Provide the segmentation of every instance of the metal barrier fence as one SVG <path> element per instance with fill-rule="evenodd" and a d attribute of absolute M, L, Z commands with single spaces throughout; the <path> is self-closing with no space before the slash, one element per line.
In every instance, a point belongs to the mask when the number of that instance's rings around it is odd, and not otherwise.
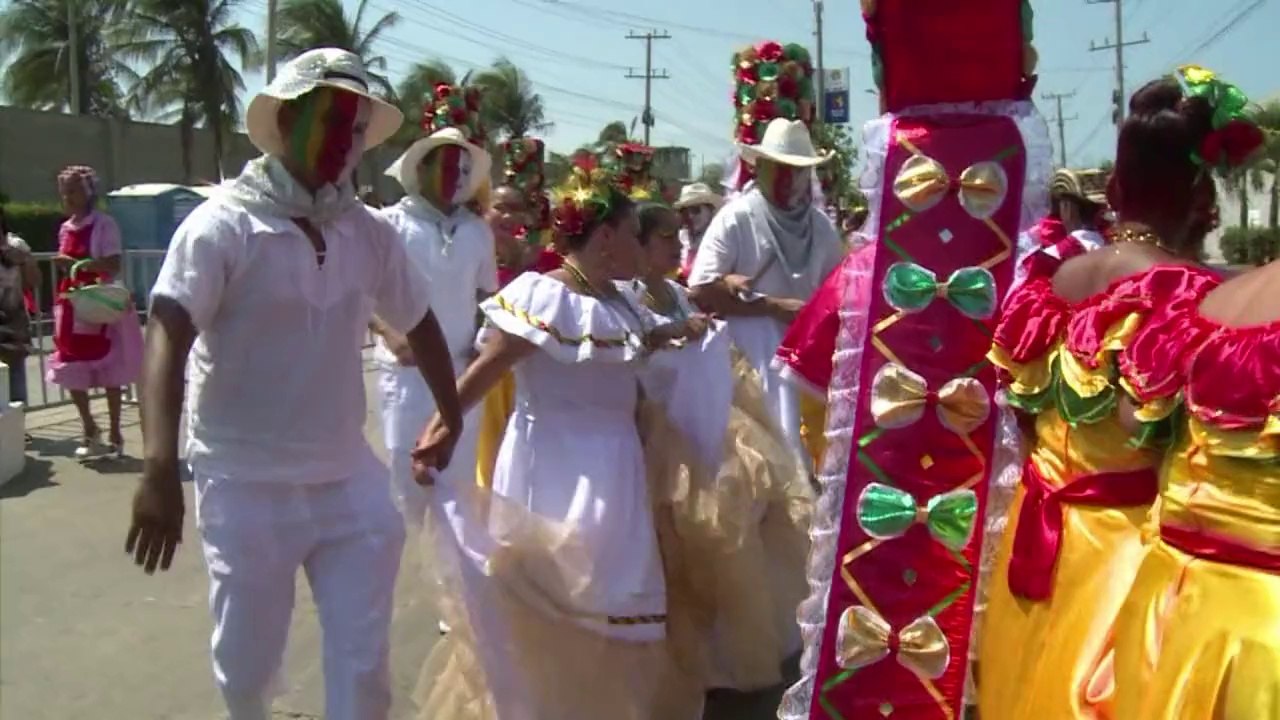
<path fill-rule="evenodd" d="M 28 409 L 37 409 L 70 403 L 70 397 L 64 389 L 46 381 L 48 358 L 53 352 L 53 339 L 54 321 L 52 310 L 58 286 L 65 274 L 54 260 L 56 253 L 34 253 L 40 269 L 41 283 L 34 290 L 36 311 L 31 315 L 32 354 L 26 359 Z M 140 320 L 145 323 L 148 294 L 156 279 L 165 255 L 165 250 L 126 250 L 123 255 L 121 281 L 132 290 Z M 126 401 L 132 401 L 136 396 L 135 387 L 126 388 Z"/>

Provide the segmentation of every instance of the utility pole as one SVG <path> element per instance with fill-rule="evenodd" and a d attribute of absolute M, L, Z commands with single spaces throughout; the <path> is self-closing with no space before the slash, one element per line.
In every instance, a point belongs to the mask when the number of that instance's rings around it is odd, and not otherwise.
<path fill-rule="evenodd" d="M 1151 42 L 1145 31 L 1142 40 L 1128 41 L 1124 40 L 1122 0 L 1087 0 L 1087 4 L 1105 4 L 1109 3 L 1114 5 L 1115 25 L 1115 40 L 1113 44 L 1108 38 L 1101 44 L 1096 44 L 1091 40 L 1090 52 L 1104 51 L 1114 49 L 1116 56 L 1116 90 L 1113 97 L 1116 107 L 1113 119 L 1118 127 L 1122 124 L 1125 118 L 1125 110 L 1126 100 L 1124 76 L 1124 47 L 1145 44 Z"/>
<path fill-rule="evenodd" d="M 625 77 L 632 79 L 643 79 L 645 83 L 645 96 L 642 120 L 644 127 L 644 142 L 646 146 L 650 144 L 651 129 L 655 123 L 651 102 L 651 85 L 653 79 L 669 79 L 670 76 L 665 69 L 659 73 L 655 73 L 652 67 L 652 46 L 654 40 L 671 39 L 671 35 L 666 32 L 649 31 L 643 34 L 639 34 L 632 31 L 625 37 L 629 40 L 645 40 L 646 52 L 645 71 L 642 75 L 630 70 Z"/>
<path fill-rule="evenodd" d="M 271 83 L 275 77 L 277 52 L 276 41 L 276 30 L 277 0 L 267 0 L 266 55 L 266 66 L 265 71 L 267 84 Z"/>
<path fill-rule="evenodd" d="M 817 76 L 815 106 L 815 125 L 823 124 L 826 106 L 825 89 L 825 81 L 823 16 L 824 4 L 823 0 L 812 0 L 815 14 L 816 54 L 816 70 Z"/>
<path fill-rule="evenodd" d="M 80 89 L 81 85 L 79 55 L 80 38 L 77 23 L 77 2 L 69 1 L 67 5 L 69 63 L 69 84 L 70 92 L 69 105 L 71 114 L 78 115 L 82 112 Z"/>
<path fill-rule="evenodd" d="M 1044 100 L 1051 101 L 1056 101 L 1057 110 L 1056 121 L 1058 127 L 1060 156 L 1060 164 L 1062 168 L 1067 168 L 1065 132 L 1065 122 L 1077 120 L 1078 116 L 1074 115 L 1068 118 L 1063 115 L 1063 99 L 1075 98 L 1076 90 L 1069 93 L 1047 93 L 1042 96 Z"/>

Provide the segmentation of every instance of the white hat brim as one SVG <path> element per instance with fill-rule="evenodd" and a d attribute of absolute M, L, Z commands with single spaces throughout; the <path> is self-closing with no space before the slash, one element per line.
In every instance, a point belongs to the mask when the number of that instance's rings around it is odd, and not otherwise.
<path fill-rule="evenodd" d="M 830 160 L 832 155 L 826 152 L 820 152 L 815 156 L 795 155 L 775 152 L 763 147 L 739 143 L 738 146 L 742 159 L 752 166 L 761 158 L 789 166 L 806 168 L 813 167 L 823 164 Z"/>
<path fill-rule="evenodd" d="M 447 145 L 455 145 L 466 149 L 471 156 L 472 163 L 469 188 L 463 202 L 470 201 L 489 177 L 492 162 L 488 153 L 483 149 L 463 139 L 445 136 L 437 133 L 414 142 L 386 171 L 386 175 L 396 180 L 409 195 L 421 195 L 417 168 L 425 157 L 433 149 Z"/>
<path fill-rule="evenodd" d="M 246 129 L 250 140 L 257 149 L 267 155 L 282 156 L 285 152 L 285 143 L 279 132 L 277 115 L 284 99 L 275 97 L 262 92 L 252 98 L 246 113 Z M 323 80 L 315 83 L 314 87 L 329 87 L 357 95 L 371 101 L 371 114 L 365 136 L 365 151 L 370 150 L 384 143 L 398 131 L 403 121 L 403 114 L 398 108 L 383 99 L 345 83 Z"/>
<path fill-rule="evenodd" d="M 717 207 L 723 204 L 723 197 L 714 193 L 698 193 L 691 196 L 679 199 L 673 204 L 673 208 L 678 210 L 690 207 L 705 205 Z"/>

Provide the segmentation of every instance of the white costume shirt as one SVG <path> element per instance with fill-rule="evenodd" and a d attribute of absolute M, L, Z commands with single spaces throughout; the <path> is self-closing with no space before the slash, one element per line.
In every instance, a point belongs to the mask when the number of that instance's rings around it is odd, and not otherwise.
<path fill-rule="evenodd" d="M 763 295 L 808 301 L 830 272 L 839 265 L 847 251 L 832 221 L 821 213 L 814 213 L 812 245 L 807 264 L 799 277 L 793 278 L 785 269 L 781 261 L 773 258 L 774 251 L 768 240 L 757 232 L 749 207 L 749 195 L 744 193 L 731 200 L 716 214 L 701 241 L 689 280 L 690 287 L 705 285 L 731 274 L 754 278 L 753 288 Z M 800 432 L 799 398 L 772 368 L 772 359 L 787 329 L 785 325 L 769 317 L 728 317 L 729 331 L 733 341 L 760 375 L 771 410 L 799 455 L 804 455 Z M 795 241 L 780 237 L 780 242 Z"/>
<path fill-rule="evenodd" d="M 490 294 L 498 290 L 494 236 L 487 223 L 463 207 L 441 222 L 430 219 L 412 206 L 413 200 L 406 199 L 380 213 L 396 230 L 410 257 L 429 278 L 431 306 L 451 352 L 456 372 L 460 374 L 465 367 L 476 337 L 478 310 L 478 293 Z M 375 357 L 384 370 L 401 367 L 383 341 L 379 339 Z"/>
<path fill-rule="evenodd" d="M 176 230 L 152 294 L 173 299 L 187 310 L 199 334 L 190 356 L 188 460 L 197 474 L 248 481 L 310 483 L 344 480 L 365 471 L 373 455 L 363 434 L 366 413 L 362 347 L 373 314 L 404 333 L 417 325 L 430 309 L 428 279 L 409 258 L 393 227 L 356 202 L 334 220 L 320 226 L 328 250 L 321 265 L 309 239 L 291 220 L 258 213 L 221 194 L 199 206 Z"/>

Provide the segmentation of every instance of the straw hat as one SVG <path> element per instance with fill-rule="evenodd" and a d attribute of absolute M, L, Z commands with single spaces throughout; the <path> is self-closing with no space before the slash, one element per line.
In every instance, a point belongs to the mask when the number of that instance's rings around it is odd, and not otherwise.
<path fill-rule="evenodd" d="M 1106 188 L 1108 175 L 1106 171 L 1100 169 L 1074 170 L 1064 168 L 1057 170 L 1054 174 L 1051 185 L 1051 195 L 1071 197 L 1100 205 L 1107 205 Z"/>
<path fill-rule="evenodd" d="M 366 150 L 382 144 L 398 130 L 403 120 L 402 112 L 393 105 L 370 93 L 367 72 L 357 55 L 344 50 L 333 48 L 320 48 L 305 52 L 283 66 L 274 80 L 253 98 L 246 113 L 246 125 L 250 140 L 262 153 L 279 156 L 285 153 L 285 143 L 279 132 L 277 115 L 282 102 L 298 98 L 318 88 L 327 87 L 349 92 L 368 99 L 373 106 L 366 134 Z"/>
<path fill-rule="evenodd" d="M 408 194 L 421 195 L 418 171 L 419 165 L 430 151 L 441 146 L 455 145 L 467 150 L 471 157 L 470 183 L 463 202 L 472 198 L 489 177 L 491 165 L 491 158 L 485 150 L 477 145 L 468 141 L 462 131 L 455 127 L 447 127 L 417 141 L 406 150 L 387 170 L 385 174 L 397 180 Z"/>
<path fill-rule="evenodd" d="M 705 205 L 718 209 L 723 202 L 723 197 L 714 192 L 706 183 L 696 182 L 684 186 L 681 190 L 680 194 L 673 207 L 678 210 L 690 207 Z"/>
<path fill-rule="evenodd" d="M 811 138 L 808 126 L 801 121 L 778 118 L 770 122 L 760 142 L 755 145 L 741 143 L 737 144 L 743 160 L 752 165 L 761 158 L 794 167 L 814 167 L 830 160 L 830 154 L 816 151 Z"/>

